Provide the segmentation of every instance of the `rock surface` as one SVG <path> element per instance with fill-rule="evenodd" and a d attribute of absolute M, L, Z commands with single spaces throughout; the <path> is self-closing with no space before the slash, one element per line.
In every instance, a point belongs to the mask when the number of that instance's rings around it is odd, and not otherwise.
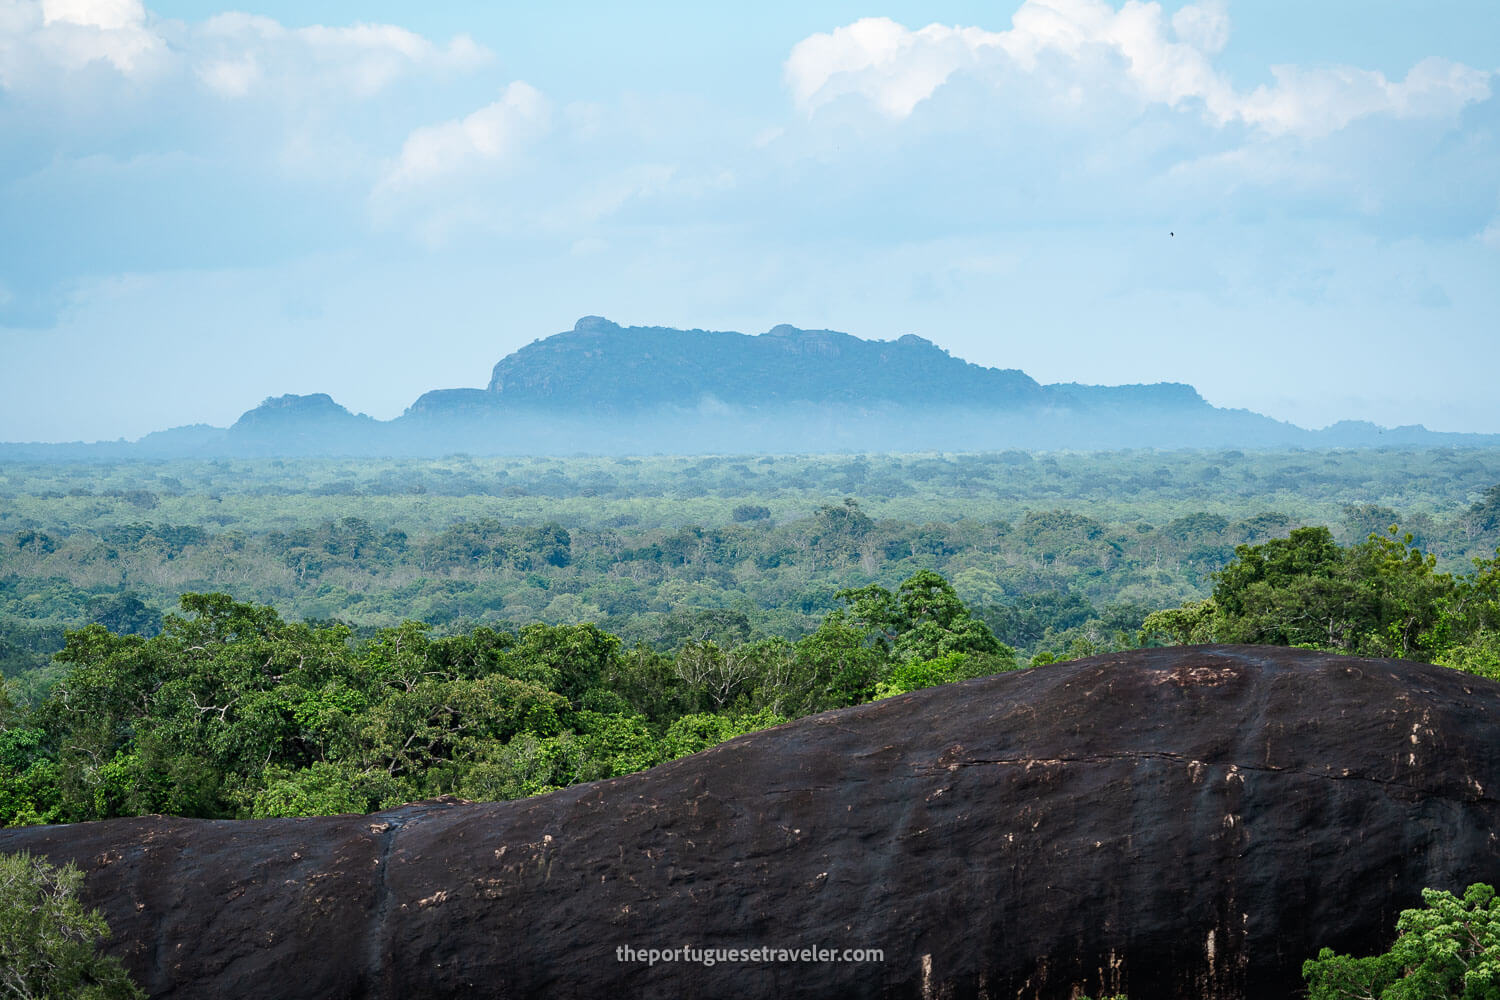
<path fill-rule="evenodd" d="M 116 931 L 110 946 L 154 997 L 317 998 L 724 996 L 1062 998 L 1121 990 L 1136 998 L 1286 998 L 1300 991 L 1299 965 L 1322 945 L 1363 953 L 1387 947 L 1399 909 L 1420 904 L 1419 889 L 1499 881 L 1500 685 L 1437 667 L 1261 647 L 1201 647 L 1116 654 L 948 686 L 811 718 L 743 738 L 648 772 L 508 804 L 417 803 L 375 816 L 233 822 L 152 818 L 0 831 L 0 850 L 32 849 L 86 868 L 88 896 Z M 881 962 L 621 963 L 617 948 L 880 948 Z"/>

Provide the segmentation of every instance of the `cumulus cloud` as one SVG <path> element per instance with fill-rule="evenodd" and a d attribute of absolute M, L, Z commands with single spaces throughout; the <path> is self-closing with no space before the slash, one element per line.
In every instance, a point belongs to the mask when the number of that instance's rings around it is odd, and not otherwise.
<path fill-rule="evenodd" d="M 147 12 L 140 0 L 0 0 L 0 88 L 11 90 L 51 71 L 74 72 L 94 64 L 106 66 L 125 77 L 137 77 L 157 70 L 168 55 L 167 43 L 148 26 Z"/>
<path fill-rule="evenodd" d="M 231 12 L 192 22 L 164 16 L 147 0 L 0 0 L 0 134 L 11 138 L 0 166 L 0 209 L 11 245 L 29 248 L 0 267 L 14 294 L 0 297 L 0 325 L 52 326 L 68 303 L 79 276 L 127 267 L 144 270 L 190 265 L 208 268 L 258 252 L 270 254 L 315 251 L 351 237 L 340 226 L 365 217 L 369 192 L 415 125 L 432 120 L 432 103 L 463 108 L 478 87 L 491 94 L 495 85 L 473 71 L 492 57 L 469 37 L 430 38 L 398 26 L 375 24 L 292 26 L 267 17 Z"/>
<path fill-rule="evenodd" d="M 723 165 L 720 153 L 705 149 L 698 118 L 670 118 L 686 111 L 660 105 L 638 106 L 628 99 L 611 106 L 567 104 L 554 107 L 548 97 L 524 81 L 507 85 L 498 99 L 462 117 L 423 126 L 410 132 L 372 186 L 367 204 L 371 221 L 379 228 L 405 231 L 433 250 L 470 238 L 541 239 L 583 255 L 604 248 L 614 225 L 657 227 L 665 215 L 678 224 L 705 209 L 714 210 L 740 182 L 735 171 Z M 643 135 L 642 119 L 655 131 Z"/>
<path fill-rule="evenodd" d="M 638 203 L 666 197 L 684 200 L 711 197 L 735 184 L 731 171 L 682 170 L 677 163 L 626 161 L 605 169 L 579 152 L 608 146 L 610 137 L 590 136 L 571 105 L 556 113 L 544 94 L 523 81 L 509 84 L 497 100 L 464 117 L 418 128 L 410 133 L 372 189 L 368 206 L 377 225 L 407 229 L 430 247 L 441 247 L 464 233 L 525 234 L 572 239 L 575 253 L 591 253 L 605 246 L 571 235 L 587 231 Z M 572 153 L 558 156 L 563 147 Z"/>
<path fill-rule="evenodd" d="M 827 34 L 816 34 L 795 45 L 786 65 L 786 76 L 799 106 L 809 112 L 840 96 L 852 93 L 868 99 L 884 113 L 897 118 L 908 116 L 917 104 L 926 99 L 957 70 L 977 63 L 983 50 L 998 45 L 999 36 L 976 28 L 952 28 L 935 24 L 914 32 L 887 18 L 864 18 Z"/>
<path fill-rule="evenodd" d="M 483 63 L 489 54 L 469 38 L 460 34 L 443 47 L 407 29 L 391 25 L 367 24 L 340 27 L 316 26 L 291 29 L 270 18 L 229 12 L 211 18 L 195 32 L 193 50 L 198 77 L 221 96 L 242 97 L 267 81 L 295 80 L 299 87 L 310 83 L 334 87 L 358 97 L 372 97 L 408 73 L 465 70 Z"/>
<path fill-rule="evenodd" d="M 517 81 L 509 85 L 498 100 L 462 118 L 416 129 L 405 141 L 400 153 L 379 182 L 377 193 L 395 194 L 446 176 L 480 167 L 501 165 L 516 154 L 518 150 L 546 131 L 550 115 L 549 105 L 542 93 L 525 82 Z"/>
<path fill-rule="evenodd" d="M 1467 104 L 1489 98 L 1491 74 L 1433 57 L 1416 64 L 1401 82 L 1388 80 L 1382 73 L 1350 67 L 1307 69 L 1291 66 L 1272 66 L 1275 86 L 1258 88 L 1238 101 L 1237 116 L 1271 132 L 1322 136 L 1338 130 L 1359 118 L 1384 113 L 1403 118 L 1454 116 Z"/>
<path fill-rule="evenodd" d="M 234 56 L 211 59 L 200 63 L 196 70 L 198 77 L 209 90 L 221 97 L 240 98 L 248 96 L 261 80 L 263 73 L 261 63 L 254 53 L 244 53 Z"/>
<path fill-rule="evenodd" d="M 1228 41 L 1230 26 L 1226 2 L 1222 0 L 1205 0 L 1182 8 L 1172 18 L 1173 31 L 1180 41 L 1205 53 L 1216 54 L 1224 49 Z"/>
<path fill-rule="evenodd" d="M 127 76 L 149 71 L 155 61 L 165 55 L 166 45 L 146 25 L 146 10 L 140 0 L 41 0 L 41 22 L 38 40 L 42 51 L 67 68 L 74 69 L 95 61 L 106 62 Z"/>
<path fill-rule="evenodd" d="M 357 97 L 374 96 L 405 74 L 468 69 L 488 59 L 487 52 L 466 36 L 457 36 L 444 46 L 396 26 L 372 24 L 289 28 L 272 19 L 237 13 L 222 14 L 195 25 L 156 17 L 138 0 L 0 0 L 0 90 L 65 90 L 70 76 L 98 67 L 138 84 L 186 68 L 206 91 L 222 97 L 242 98 L 275 81 L 283 88 L 330 88 Z"/>
<path fill-rule="evenodd" d="M 1230 23 L 1222 0 L 1186 5 L 1168 19 L 1159 4 L 1129 0 L 1119 8 L 1102 0 L 1024 0 L 1007 31 L 933 24 L 915 31 L 887 18 L 869 18 L 803 39 L 791 51 L 784 74 L 797 106 L 810 116 L 829 103 L 852 94 L 895 120 L 907 117 L 956 74 L 971 73 L 997 82 L 1028 76 L 1075 101 L 1091 94 L 1128 94 L 1144 104 L 1197 109 L 1215 126 L 1241 122 L 1271 134 L 1326 135 L 1358 118 L 1382 113 L 1403 117 L 1451 116 L 1468 103 L 1486 99 L 1491 92 L 1492 73 L 1437 59 L 1421 61 L 1399 82 L 1378 72 L 1347 67 L 1308 69 L 1285 65 L 1273 69 L 1275 83 L 1241 94 L 1211 60 L 1227 43 Z"/>

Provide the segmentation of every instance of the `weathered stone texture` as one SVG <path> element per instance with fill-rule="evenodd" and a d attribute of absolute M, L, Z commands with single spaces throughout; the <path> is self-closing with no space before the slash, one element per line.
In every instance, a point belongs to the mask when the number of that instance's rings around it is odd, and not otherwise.
<path fill-rule="evenodd" d="M 1059 998 L 1124 989 L 1137 999 L 1285 998 L 1298 993 L 1300 964 L 1322 945 L 1363 952 L 1386 947 L 1399 909 L 1419 904 L 1419 889 L 1499 881 L 1500 685 L 1437 667 L 1261 647 L 1193 647 L 1104 656 L 959 684 L 809 718 L 646 772 L 509 804 L 416 803 L 378 816 L 233 822 L 152 818 L 0 831 L 0 850 L 32 849 L 87 869 L 89 895 L 116 931 L 111 947 L 154 996 L 283 1000 L 339 998 L 726 996 Z M 683 946 L 884 948 L 881 964 L 637 964 L 617 962 L 616 949 Z"/>

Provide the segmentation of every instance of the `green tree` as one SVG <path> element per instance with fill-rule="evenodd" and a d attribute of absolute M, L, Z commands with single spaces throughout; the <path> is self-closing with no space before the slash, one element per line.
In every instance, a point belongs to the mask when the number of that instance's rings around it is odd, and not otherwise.
<path fill-rule="evenodd" d="M 957 652 L 926 660 L 912 660 L 894 667 L 886 679 L 877 685 L 875 697 L 880 699 L 920 689 L 953 682 L 967 675 L 966 669 L 968 656 Z"/>
<path fill-rule="evenodd" d="M 1218 573 L 1212 599 L 1224 615 L 1223 641 L 1352 650 L 1359 635 L 1368 630 L 1374 615 L 1361 601 L 1346 572 L 1345 552 L 1338 546 L 1326 526 L 1297 528 L 1286 539 L 1274 539 L 1260 545 L 1236 547 L 1236 559 Z"/>
<path fill-rule="evenodd" d="M 532 624 L 521 629 L 518 642 L 510 654 L 511 662 L 524 666 L 527 678 L 541 681 L 576 704 L 583 693 L 599 685 L 618 669 L 620 657 L 620 639 L 590 624 L 560 625 Z M 538 667 L 541 673 L 533 673 Z"/>
<path fill-rule="evenodd" d="M 1400 535 L 1394 523 L 1384 535 L 1376 533 L 1348 553 L 1349 570 L 1373 613 L 1372 627 L 1357 643 L 1359 653 L 1427 660 L 1451 643 L 1456 614 L 1455 600 L 1459 593 L 1452 575 L 1436 572 L 1436 556 L 1415 549 L 1413 534 Z"/>
<path fill-rule="evenodd" d="M 767 710 L 763 709 L 754 714 L 730 716 L 704 713 L 679 717 L 669 726 L 661 741 L 662 759 L 673 759 L 695 753 L 744 734 L 765 729 L 784 723 L 787 719 Z"/>
<path fill-rule="evenodd" d="M 1014 651 L 1000 643 L 986 623 L 972 615 L 946 579 L 931 570 L 922 570 L 905 579 L 894 594 L 877 584 L 836 594 L 846 603 L 848 622 L 865 630 L 869 638 L 900 662 L 935 659 L 955 652 L 973 658 L 976 667 L 989 667 L 992 672 L 1015 668 Z"/>
<path fill-rule="evenodd" d="M 254 818 L 317 816 L 368 812 L 372 804 L 360 778 L 349 769 L 320 761 L 308 768 L 294 771 L 273 766 L 268 768 L 262 777 L 266 786 L 254 794 L 250 814 Z"/>
<path fill-rule="evenodd" d="M 1500 904 L 1492 887 L 1479 882 L 1470 886 L 1461 899 L 1444 890 L 1423 889 L 1424 908 L 1403 910 L 1397 922 L 1398 937 L 1390 950 L 1382 955 L 1356 958 L 1323 948 L 1317 958 L 1304 963 L 1303 976 L 1307 981 L 1311 1000 L 1500 1000 Z"/>
<path fill-rule="evenodd" d="M 721 711 L 754 686 L 760 664 L 754 656 L 746 655 L 753 648 L 746 645 L 726 649 L 711 641 L 689 641 L 680 649 L 676 658 L 677 676 L 699 702 L 716 711 Z"/>
<path fill-rule="evenodd" d="M 859 703 L 871 699 L 878 679 L 889 661 L 888 655 L 882 647 L 870 644 L 868 631 L 847 622 L 841 612 L 832 612 L 814 632 L 794 644 L 794 679 L 783 688 L 783 702 L 789 715 L 800 715 Z"/>
<path fill-rule="evenodd" d="M 1145 617 L 1137 636 L 1137 641 L 1143 645 L 1185 645 L 1211 643 L 1215 641 L 1221 624 L 1217 606 L 1211 598 L 1200 602 L 1191 602 L 1180 607 L 1155 611 Z"/>
<path fill-rule="evenodd" d="M 130 979 L 116 959 L 98 954 L 96 944 L 110 933 L 99 911 L 85 911 L 78 897 L 84 875 L 71 863 L 59 868 L 38 857 L 24 853 L 0 855 L 0 996 L 29 1000 L 144 1000 L 145 994 Z"/>

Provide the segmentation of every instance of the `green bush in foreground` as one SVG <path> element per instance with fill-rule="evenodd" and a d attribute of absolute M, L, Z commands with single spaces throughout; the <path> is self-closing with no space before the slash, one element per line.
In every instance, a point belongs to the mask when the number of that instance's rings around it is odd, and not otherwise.
<path fill-rule="evenodd" d="M 135 985 L 115 959 L 97 954 L 96 944 L 110 933 L 99 911 L 84 911 L 77 894 L 84 876 L 73 864 L 58 868 L 25 852 L 0 856 L 0 997 L 21 1000 L 144 1000 L 145 994 Z"/>
<path fill-rule="evenodd" d="M 1470 886 L 1461 899 L 1446 891 L 1423 889 L 1425 908 L 1403 910 L 1397 922 L 1398 938 L 1388 953 L 1362 958 L 1336 954 L 1324 947 L 1316 959 L 1304 963 L 1303 976 L 1308 981 L 1311 1000 L 1500 1000 L 1500 904 L 1492 887 L 1480 882 Z"/>

